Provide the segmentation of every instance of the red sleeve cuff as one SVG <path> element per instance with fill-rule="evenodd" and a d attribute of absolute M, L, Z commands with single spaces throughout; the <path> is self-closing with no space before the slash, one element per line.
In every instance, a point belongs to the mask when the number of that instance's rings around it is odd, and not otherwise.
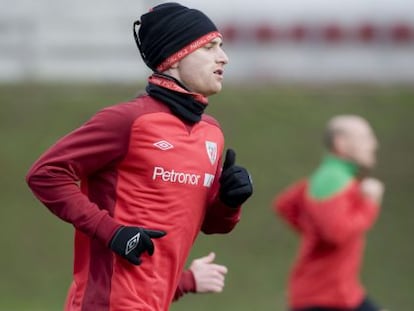
<path fill-rule="evenodd" d="M 112 238 L 115 233 L 121 226 L 121 224 L 118 224 L 112 217 L 107 214 L 101 219 L 101 220 L 97 228 L 95 233 L 95 237 L 102 241 L 105 245 L 109 245 L 110 242 Z"/>
<path fill-rule="evenodd" d="M 189 269 L 184 271 L 183 272 L 181 277 L 180 284 L 181 290 L 185 293 L 191 292 L 194 293 L 197 291 L 196 286 L 196 284 L 193 272 Z"/>
<path fill-rule="evenodd" d="M 192 271 L 190 270 L 186 270 L 182 272 L 179 283 L 176 289 L 173 299 L 173 301 L 177 301 L 178 300 L 185 294 L 190 292 L 195 293 L 196 291 L 196 285 L 194 276 Z"/>

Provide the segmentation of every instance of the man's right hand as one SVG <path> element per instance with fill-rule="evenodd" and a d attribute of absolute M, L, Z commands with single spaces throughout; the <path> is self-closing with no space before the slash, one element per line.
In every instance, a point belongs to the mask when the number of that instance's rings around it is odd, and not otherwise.
<path fill-rule="evenodd" d="M 112 238 L 109 247 L 116 253 L 121 256 L 125 258 L 130 262 L 135 265 L 140 265 L 141 261 L 140 257 L 142 253 L 147 252 L 151 257 L 154 252 L 154 245 L 151 239 L 156 238 L 160 238 L 166 235 L 166 232 L 163 231 L 146 229 L 138 227 L 124 226 L 118 229 Z"/>
<path fill-rule="evenodd" d="M 379 205 L 381 205 L 384 191 L 384 185 L 380 180 L 373 178 L 366 178 L 361 181 L 361 183 L 360 188 L 362 193 L 367 197 L 368 197 L 373 200 L 373 201 Z"/>

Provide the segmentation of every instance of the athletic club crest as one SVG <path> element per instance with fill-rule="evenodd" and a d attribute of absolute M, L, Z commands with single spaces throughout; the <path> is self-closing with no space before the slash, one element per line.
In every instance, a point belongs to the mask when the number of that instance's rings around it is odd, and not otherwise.
<path fill-rule="evenodd" d="M 217 156 L 217 145 L 215 142 L 207 141 L 205 142 L 207 154 L 212 165 L 216 162 Z"/>

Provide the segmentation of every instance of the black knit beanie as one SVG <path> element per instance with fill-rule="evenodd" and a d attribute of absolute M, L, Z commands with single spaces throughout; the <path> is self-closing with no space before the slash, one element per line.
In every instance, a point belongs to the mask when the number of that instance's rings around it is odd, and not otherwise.
<path fill-rule="evenodd" d="M 198 10 L 188 8 L 177 3 L 170 3 L 159 4 L 153 8 L 147 13 L 141 16 L 140 20 L 135 22 L 133 27 L 135 40 L 146 65 L 155 72 L 161 72 L 167 69 L 173 64 L 200 47 L 217 37 L 221 36 L 213 22 L 203 13 Z M 140 25 L 138 32 L 137 25 Z"/>

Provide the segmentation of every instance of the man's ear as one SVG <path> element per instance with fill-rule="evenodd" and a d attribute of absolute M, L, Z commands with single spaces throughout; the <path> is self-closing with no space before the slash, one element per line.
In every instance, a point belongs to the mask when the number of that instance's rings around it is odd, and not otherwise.
<path fill-rule="evenodd" d="M 338 134 L 333 138 L 332 151 L 336 154 L 340 156 L 344 156 L 347 154 L 347 150 L 348 146 L 347 145 L 347 141 L 345 135 L 342 135 Z"/>

